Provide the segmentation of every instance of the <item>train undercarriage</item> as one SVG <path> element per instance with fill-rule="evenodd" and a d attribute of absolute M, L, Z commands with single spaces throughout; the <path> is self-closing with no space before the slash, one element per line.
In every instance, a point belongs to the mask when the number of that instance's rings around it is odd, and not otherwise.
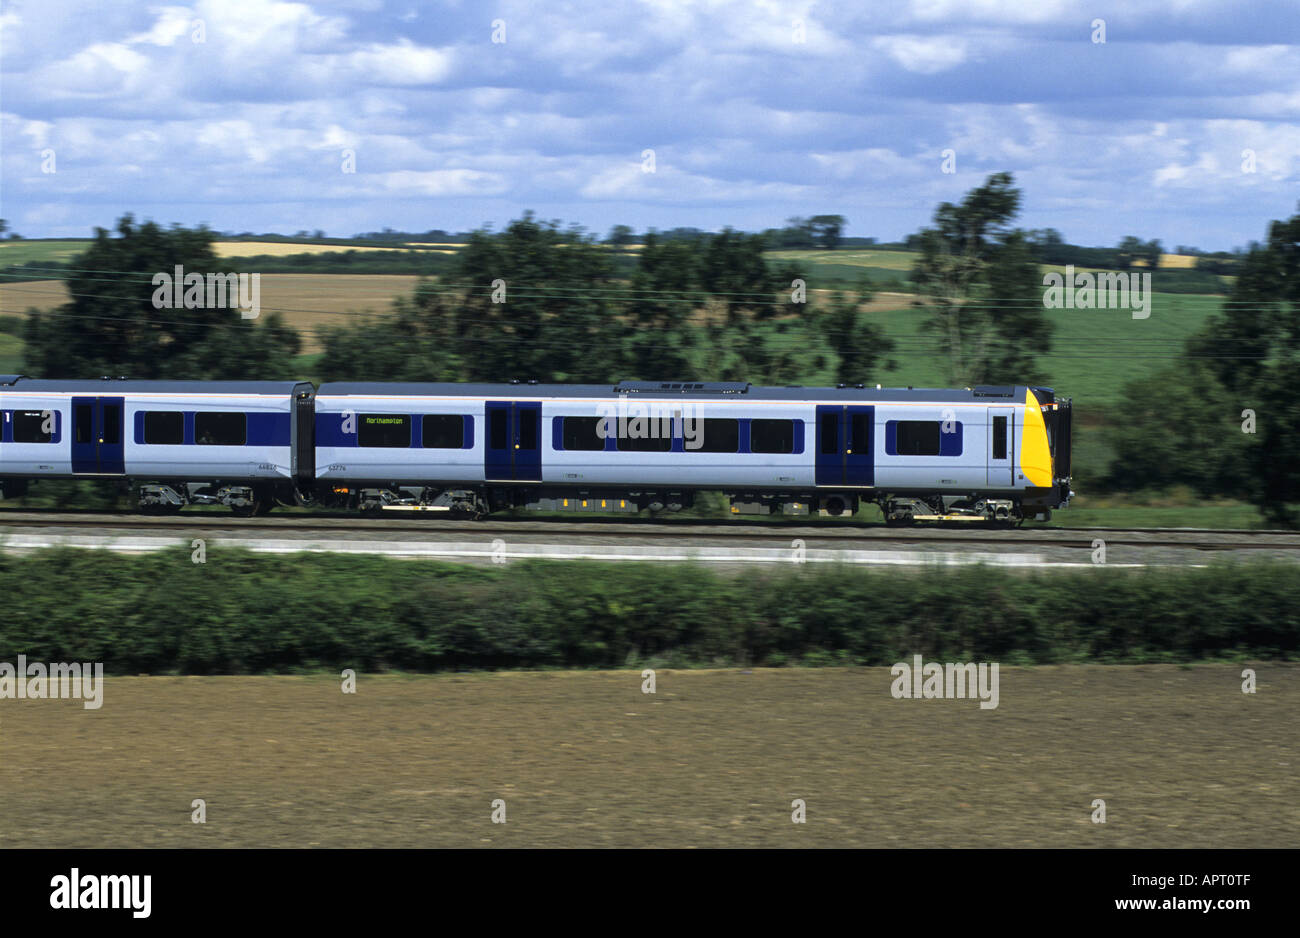
<path fill-rule="evenodd" d="M 160 515 L 173 514 L 190 505 L 223 505 L 230 508 L 238 517 L 263 516 L 277 506 L 304 505 L 294 486 L 285 483 L 268 485 L 230 484 L 219 482 L 171 482 L 138 485 L 139 506 L 142 513 Z"/>
<path fill-rule="evenodd" d="M 459 519 L 482 519 L 495 512 L 511 510 L 584 514 L 672 514 L 695 506 L 694 490 L 656 488 L 632 489 L 543 487 L 513 484 L 455 487 L 370 482 L 303 489 L 288 482 L 262 484 L 179 481 L 136 483 L 118 480 L 125 490 L 136 489 L 140 511 L 147 514 L 173 514 L 188 506 L 226 506 L 239 517 L 262 516 L 277 507 L 334 508 L 377 515 L 389 512 L 431 513 Z M 887 526 L 945 523 L 982 523 L 992 525 L 1017 525 L 1029 519 L 1045 522 L 1070 493 L 1031 489 L 1024 498 L 982 493 L 958 494 L 878 492 L 810 492 L 723 491 L 732 516 L 818 516 L 852 518 L 864 504 L 877 504 Z M 10 479 L 4 483 L 4 494 L 10 498 L 26 492 L 28 487 Z"/>
<path fill-rule="evenodd" d="M 512 510 L 566 513 L 675 513 L 695 506 L 694 490 L 656 489 L 589 489 L 503 485 L 459 488 L 366 484 L 322 487 L 306 503 L 378 514 L 388 511 L 441 513 L 449 517 L 479 519 L 497 511 Z M 799 493 L 724 492 L 732 515 L 770 515 L 853 517 L 864 504 L 877 503 L 887 524 L 897 526 L 919 523 L 973 522 L 1001 525 L 1018 524 L 1027 518 L 1042 521 L 1050 519 L 1050 507 L 989 495 L 840 493 L 811 491 Z"/>

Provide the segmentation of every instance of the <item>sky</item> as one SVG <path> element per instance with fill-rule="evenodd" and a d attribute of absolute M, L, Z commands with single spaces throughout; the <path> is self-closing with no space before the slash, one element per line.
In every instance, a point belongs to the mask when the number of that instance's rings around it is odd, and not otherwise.
<path fill-rule="evenodd" d="M 1022 191 L 1021 228 L 1055 227 L 1073 244 L 1114 245 L 1126 234 L 1220 251 L 1265 238 L 1269 220 L 1293 215 L 1300 192 L 1300 3 L 1229 0 L 891 0 L 884 2 L 661 0 L 418 2 L 414 0 L 198 0 L 187 5 L 95 0 L 3 0 L 0 4 L 0 216 L 25 237 L 86 237 L 130 211 L 139 219 L 252 232 L 322 230 L 337 238 L 388 227 L 405 231 L 499 229 L 526 210 L 603 235 L 612 227 L 763 230 L 796 215 L 841 214 L 849 235 L 897 241 L 927 224 L 940 201 L 956 201 L 994 172 L 1011 172 Z"/>

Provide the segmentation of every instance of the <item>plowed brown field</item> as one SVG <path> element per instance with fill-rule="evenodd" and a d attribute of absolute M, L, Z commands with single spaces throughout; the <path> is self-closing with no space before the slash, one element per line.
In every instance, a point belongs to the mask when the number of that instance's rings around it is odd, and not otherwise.
<path fill-rule="evenodd" d="M 640 671 L 360 676 L 356 695 L 344 695 L 335 677 L 109 677 L 99 711 L 72 700 L 0 700 L 0 846 L 91 847 L 176 846 L 360 847 L 595 846 L 1296 847 L 1300 842 L 1296 715 L 1300 710 L 1300 667 L 1261 663 L 1257 695 L 1241 693 L 1241 665 L 1001 668 L 999 707 L 981 711 L 977 700 L 893 700 L 888 669 L 658 671 L 656 695 L 642 694 Z M 807 824 L 791 823 L 792 800 L 806 801 Z M 206 800 L 206 824 L 191 823 L 193 799 Z M 1107 823 L 1092 823 L 1094 798 L 1106 800 Z M 493 800 L 505 800 L 506 824 L 491 823 Z"/>

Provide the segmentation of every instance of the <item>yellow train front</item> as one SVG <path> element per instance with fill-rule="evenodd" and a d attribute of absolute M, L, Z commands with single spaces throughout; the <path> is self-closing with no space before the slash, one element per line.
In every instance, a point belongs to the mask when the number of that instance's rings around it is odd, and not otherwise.
<path fill-rule="evenodd" d="M 1071 400 L 1057 398 L 1053 389 L 1034 386 L 985 386 L 965 389 L 970 400 L 955 400 L 945 409 L 937 432 L 928 420 L 909 425 L 905 440 L 901 421 L 896 436 L 889 432 L 882 448 L 886 457 L 907 453 L 911 458 L 892 472 L 876 472 L 877 485 L 886 489 L 875 496 L 888 524 L 923 522 L 973 522 L 1018 523 L 1026 519 L 1049 521 L 1052 510 L 1067 507 L 1071 496 Z M 945 464 L 944 455 L 965 457 L 962 468 L 951 472 L 957 461 Z"/>

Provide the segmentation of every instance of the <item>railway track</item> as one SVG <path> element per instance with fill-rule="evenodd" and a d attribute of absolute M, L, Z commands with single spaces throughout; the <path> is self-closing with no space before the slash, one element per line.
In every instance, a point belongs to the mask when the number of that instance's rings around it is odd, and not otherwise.
<path fill-rule="evenodd" d="M 0 512 L 0 533 L 7 529 L 83 529 L 89 532 L 122 531 L 178 534 L 199 529 L 221 532 L 266 535 L 295 532 L 323 535 L 368 536 L 454 535 L 534 537 L 563 534 L 615 541 L 636 538 L 648 540 L 671 539 L 724 540 L 729 543 L 787 541 L 797 538 L 824 546 L 875 543 L 914 545 L 995 545 L 1004 547 L 1039 546 L 1092 550 L 1096 538 L 1111 546 L 1217 551 L 1262 550 L 1285 551 L 1300 550 L 1300 532 L 1247 530 L 1175 529 L 1066 529 L 1062 528 L 985 530 L 934 528 L 901 528 L 843 523 L 757 525 L 733 520 L 664 519 L 630 522 L 619 519 L 497 519 L 482 521 L 399 517 L 359 518 L 354 515 L 290 515 L 249 519 L 207 511 L 160 517 L 123 514 Z"/>

